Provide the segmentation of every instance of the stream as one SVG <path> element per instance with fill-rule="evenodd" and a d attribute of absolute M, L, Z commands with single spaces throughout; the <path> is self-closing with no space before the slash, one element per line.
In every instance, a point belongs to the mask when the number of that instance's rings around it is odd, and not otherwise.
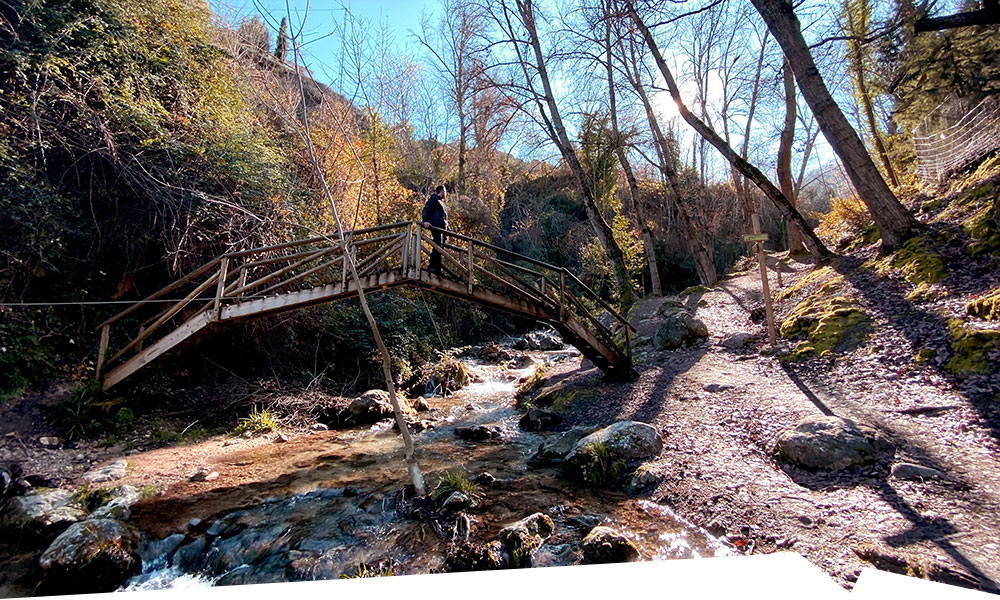
<path fill-rule="evenodd" d="M 330 431 L 309 437 L 310 454 L 281 457 L 288 464 L 284 474 L 266 483 L 219 489 L 184 502 L 148 500 L 135 523 L 143 533 L 142 573 L 128 581 L 123 591 L 337 578 L 357 573 L 359 563 L 391 566 L 394 575 L 438 572 L 442 566 L 456 528 L 441 526 L 442 519 L 420 518 L 407 491 L 401 444 L 389 420 L 372 426 Z M 627 535 L 639 548 L 642 561 L 733 555 L 733 548 L 677 517 L 668 507 L 615 492 L 585 489 L 562 478 L 557 468 L 528 469 L 526 461 L 549 434 L 521 431 L 513 399 L 518 380 L 533 371 L 533 364 L 523 369 L 504 369 L 472 359 L 463 359 L 476 382 L 447 397 L 427 398 L 432 410 L 418 415 L 431 426 L 413 435 L 421 468 L 431 489 L 444 471 L 464 470 L 471 479 L 482 473 L 492 474 L 492 483 L 481 486 L 485 497 L 480 506 L 466 511 L 472 540 L 489 541 L 505 525 L 537 512 L 548 514 L 556 525 L 554 533 L 533 556 L 533 566 L 554 566 L 580 563 L 579 541 L 596 525 L 607 525 Z M 456 438 L 455 428 L 489 425 L 498 436 L 473 443 Z M 530 353 L 534 361 L 552 363 L 579 359 L 573 350 Z M 275 460 L 284 445 L 272 445 L 255 460 Z"/>

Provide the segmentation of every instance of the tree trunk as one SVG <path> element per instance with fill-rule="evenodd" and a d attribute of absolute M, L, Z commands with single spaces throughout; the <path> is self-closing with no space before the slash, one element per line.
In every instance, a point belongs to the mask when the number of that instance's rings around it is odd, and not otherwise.
<path fill-rule="evenodd" d="M 789 202 L 781 192 L 762 172 L 740 156 L 715 132 L 693 114 L 683 103 L 679 88 L 663 58 L 650 31 L 637 14 L 631 0 L 627 0 L 630 15 L 642 36 L 667 84 L 670 93 L 683 119 L 714 147 L 747 178 L 754 182 L 763 193 L 769 198 L 784 217 L 799 226 L 804 235 L 804 242 L 809 251 L 821 257 L 831 256 L 830 252 L 819 239 L 800 213 Z"/>
<path fill-rule="evenodd" d="M 785 0 L 751 0 L 782 49 L 792 68 L 798 87 L 813 113 L 827 140 L 841 161 L 856 191 L 871 213 L 882 236 L 883 248 L 891 250 L 900 246 L 903 240 L 914 234 L 919 224 L 894 195 L 875 166 L 863 143 L 829 93 L 801 33 L 799 23 L 790 3 Z"/>
<path fill-rule="evenodd" d="M 792 174 L 791 160 L 796 121 L 796 103 L 794 77 L 786 59 L 783 70 L 783 79 L 785 99 L 785 117 L 783 129 L 781 133 L 777 159 L 777 177 L 782 192 L 794 207 L 796 203 L 796 197 Z M 789 254 L 802 252 L 806 250 L 802 240 L 802 234 L 794 224 L 786 222 L 788 248 Z"/>
<path fill-rule="evenodd" d="M 358 298 L 381 355 L 383 374 L 394 413 L 395 420 L 400 431 L 404 447 L 404 460 L 412 483 L 417 494 L 422 496 L 428 492 L 416 459 L 415 448 L 397 396 L 391 370 L 391 357 L 385 345 L 376 321 L 368 305 L 352 255 L 347 249 L 344 233 L 334 200 L 313 149 L 306 110 L 305 95 L 301 73 L 299 69 L 299 46 L 296 36 L 291 36 L 292 48 L 297 80 L 302 103 L 302 128 L 297 130 L 305 146 L 313 169 L 328 201 L 335 224 L 338 238 L 358 293 Z M 356 160 L 363 167 L 362 161 L 355 155 Z"/>
<path fill-rule="evenodd" d="M 899 180 L 890 160 L 875 119 L 872 97 L 869 92 L 865 75 L 865 67 L 861 44 L 857 41 L 849 41 L 848 43 L 851 53 L 851 64 L 854 71 L 858 95 L 867 121 L 873 144 L 878 155 L 890 184 L 894 188 L 899 188 Z M 868 35 L 867 26 L 864 31 L 859 31 L 859 24 L 855 22 L 850 6 L 845 2 L 845 11 L 848 22 L 848 34 L 854 37 Z"/>
<path fill-rule="evenodd" d="M 615 144 L 615 150 L 620 164 L 625 174 L 629 190 L 629 197 L 631 201 L 631 212 L 638 227 L 646 258 L 650 277 L 651 293 L 657 297 L 663 297 L 663 291 L 660 279 L 652 236 L 640 195 L 638 185 L 625 150 L 625 145 L 618 125 L 616 95 L 613 73 L 611 35 L 611 21 L 608 17 L 606 21 L 605 38 L 606 65 L 609 95 L 610 116 Z M 606 15 L 611 11 L 607 10 Z"/>
<path fill-rule="evenodd" d="M 658 161 L 658 167 L 668 189 L 668 197 L 674 204 L 683 229 L 684 239 L 695 266 L 700 283 L 707 286 L 715 284 L 718 279 L 712 255 L 703 239 L 702 230 L 691 216 L 687 200 L 681 193 L 679 177 L 673 165 L 674 158 L 653 110 L 652 105 L 642 85 L 637 65 L 632 60 L 630 82 L 642 102 L 650 129 Z"/>
<path fill-rule="evenodd" d="M 566 131 L 556 104 L 535 25 L 532 0 L 515 0 L 517 11 L 525 28 L 534 56 L 538 76 L 543 88 L 543 99 L 548 110 L 547 132 L 571 170 L 582 193 L 587 214 L 597 237 L 612 265 L 619 291 L 621 308 L 625 311 L 634 304 L 635 299 L 630 276 L 625 264 L 624 253 L 614 238 L 612 229 L 602 215 L 586 175 Z M 545 111 L 541 105 L 542 100 L 536 96 L 535 100 L 544 119 Z M 531 85 L 531 76 L 525 71 L 526 82 Z M 523 60 L 518 49 L 518 59 Z M 522 70 L 527 68 L 523 61 Z"/>

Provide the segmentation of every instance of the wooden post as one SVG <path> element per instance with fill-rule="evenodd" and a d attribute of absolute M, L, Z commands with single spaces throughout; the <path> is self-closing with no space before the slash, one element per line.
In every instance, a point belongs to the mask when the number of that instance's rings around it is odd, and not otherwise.
<path fill-rule="evenodd" d="M 423 230 L 423 225 L 421 224 L 417 229 L 417 233 L 415 241 L 414 260 L 415 276 L 418 280 L 421 276 L 421 264 L 422 260 L 421 253 L 421 249 Z"/>
<path fill-rule="evenodd" d="M 565 286 L 565 270 L 564 268 L 560 270 L 560 282 L 559 305 L 559 320 L 562 321 L 564 320 L 564 308 Z"/>
<path fill-rule="evenodd" d="M 342 244 L 341 251 L 343 255 L 341 289 L 342 292 L 346 292 L 347 273 L 348 265 L 348 254 L 349 250 L 346 245 Z"/>
<path fill-rule="evenodd" d="M 629 365 L 631 368 L 633 359 L 632 352 L 631 329 L 627 321 L 625 327 L 626 349 Z"/>
<path fill-rule="evenodd" d="M 239 283 L 238 288 L 243 288 L 246 286 L 247 274 L 247 270 L 245 266 L 240 268 L 240 272 Z M 244 292 L 241 292 L 240 295 L 242 296 Z"/>
<path fill-rule="evenodd" d="M 102 368 L 103 367 L 109 342 L 109 335 L 110 325 L 106 323 L 101 329 L 99 349 L 98 357 L 95 372 L 95 379 L 100 381 Z"/>
<path fill-rule="evenodd" d="M 468 292 L 470 295 L 473 293 L 474 277 L 473 248 L 472 242 L 467 240 L 468 277 Z"/>
<path fill-rule="evenodd" d="M 543 275 L 540 282 L 540 288 L 541 294 L 543 298 L 546 297 L 546 280 L 544 275 Z"/>
<path fill-rule="evenodd" d="M 756 250 L 758 259 L 762 285 L 762 293 L 764 301 L 769 343 L 773 346 L 776 344 L 776 333 L 766 265 L 766 258 L 763 249 L 763 242 L 759 240 L 755 240 Z M 758 212 L 751 213 L 751 222 L 754 236 L 761 236 L 759 217 Z"/>
<path fill-rule="evenodd" d="M 223 257 L 221 261 L 220 270 L 220 274 L 217 283 L 217 289 L 213 307 L 213 313 L 212 318 L 214 321 L 218 321 L 220 317 L 221 305 L 221 300 L 225 292 L 225 284 L 228 273 L 229 257 Z"/>
<path fill-rule="evenodd" d="M 409 270 L 409 253 L 411 244 L 411 240 L 413 225 L 411 221 L 407 226 L 405 239 L 401 248 L 401 274 L 403 278 L 407 278 Z"/>

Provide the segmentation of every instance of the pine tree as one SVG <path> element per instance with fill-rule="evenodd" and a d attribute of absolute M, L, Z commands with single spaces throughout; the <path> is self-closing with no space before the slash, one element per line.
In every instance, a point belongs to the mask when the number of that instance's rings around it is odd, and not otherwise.
<path fill-rule="evenodd" d="M 274 56 L 283 61 L 285 60 L 287 52 L 287 21 L 286 17 L 282 17 L 278 31 L 274 53 Z"/>

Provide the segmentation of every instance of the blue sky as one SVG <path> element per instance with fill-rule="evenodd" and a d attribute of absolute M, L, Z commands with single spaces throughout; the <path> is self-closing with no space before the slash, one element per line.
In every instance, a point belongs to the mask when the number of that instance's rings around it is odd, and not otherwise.
<path fill-rule="evenodd" d="M 438 8 L 438 2 L 434 0 L 316 0 L 309 2 L 302 0 L 288 0 L 293 23 L 305 16 L 307 7 L 306 39 L 310 41 L 304 51 L 307 63 L 311 62 L 310 55 L 324 62 L 330 57 L 339 53 L 339 48 L 335 47 L 336 41 L 333 37 L 322 37 L 333 31 L 337 23 L 343 16 L 345 8 L 361 20 L 368 21 L 374 24 L 387 24 L 393 32 L 397 46 L 411 50 L 415 43 L 409 33 L 410 30 L 419 31 L 422 10 L 432 15 Z M 286 14 L 286 3 L 281 0 L 209 0 L 210 8 L 217 14 L 248 17 L 259 13 L 261 9 L 270 13 L 276 21 Z"/>

